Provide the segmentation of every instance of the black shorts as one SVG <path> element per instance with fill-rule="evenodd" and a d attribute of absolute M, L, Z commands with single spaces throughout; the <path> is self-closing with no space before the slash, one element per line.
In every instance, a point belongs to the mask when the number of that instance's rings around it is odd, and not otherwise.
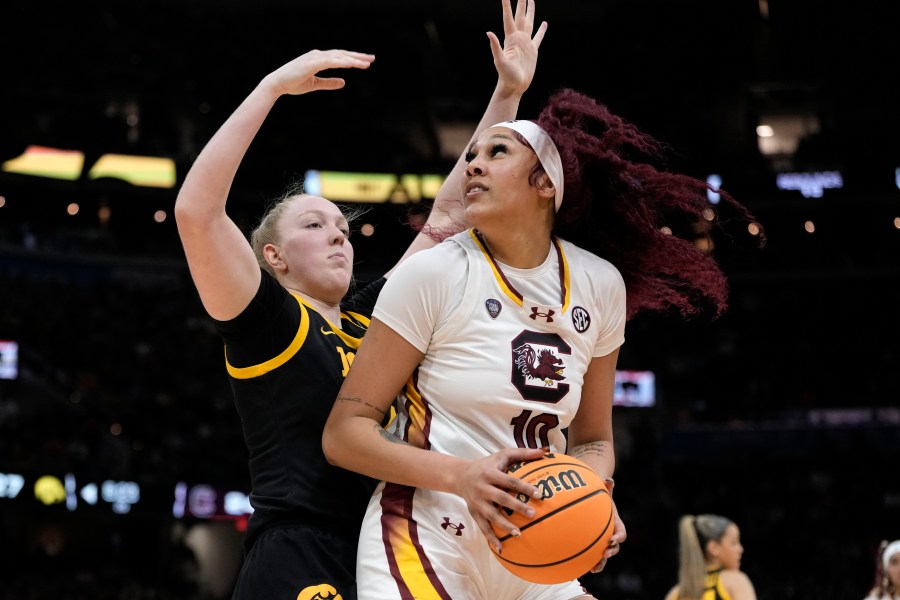
<path fill-rule="evenodd" d="M 233 600 L 356 600 L 355 574 L 356 556 L 356 538 L 350 543 L 346 538 L 305 525 L 292 525 L 271 528 L 261 534 L 245 557 L 234 588 Z"/>

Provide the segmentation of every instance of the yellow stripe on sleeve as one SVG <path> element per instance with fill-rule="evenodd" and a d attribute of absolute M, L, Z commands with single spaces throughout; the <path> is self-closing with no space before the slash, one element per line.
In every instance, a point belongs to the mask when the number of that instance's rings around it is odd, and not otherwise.
<path fill-rule="evenodd" d="M 310 319 L 308 313 L 304 304 L 299 297 L 294 296 L 300 306 L 301 316 L 301 322 L 296 335 L 290 344 L 285 350 L 275 357 L 257 365 L 245 367 L 235 367 L 231 365 L 227 358 L 227 347 L 226 350 L 226 365 L 227 371 L 234 379 L 249 379 L 263 375 L 283 365 L 297 353 L 305 341 L 308 333 Z"/>

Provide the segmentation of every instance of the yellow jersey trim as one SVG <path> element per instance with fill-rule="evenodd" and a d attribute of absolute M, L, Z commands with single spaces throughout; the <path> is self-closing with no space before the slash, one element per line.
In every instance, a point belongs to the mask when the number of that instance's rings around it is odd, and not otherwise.
<path fill-rule="evenodd" d="M 301 319 L 297 334 L 287 348 L 275 357 L 257 365 L 245 367 L 234 367 L 228 360 L 226 347 L 226 370 L 234 379 L 249 379 L 263 375 L 283 365 L 297 353 L 305 341 L 308 334 L 310 320 L 305 303 L 299 296 L 292 294 L 300 305 Z"/>
<path fill-rule="evenodd" d="M 487 249 L 477 235 L 474 228 L 468 230 L 469 234 L 482 252 L 485 258 L 492 270 L 495 278 L 502 291 L 519 306 L 523 307 L 523 300 L 517 293 L 510 289 L 505 280 L 504 276 L 501 274 Z"/>

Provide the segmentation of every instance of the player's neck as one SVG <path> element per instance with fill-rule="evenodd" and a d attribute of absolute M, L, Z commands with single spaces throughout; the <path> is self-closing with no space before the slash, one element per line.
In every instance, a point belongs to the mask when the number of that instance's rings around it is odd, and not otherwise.
<path fill-rule="evenodd" d="M 550 236 L 539 236 L 523 235 L 517 232 L 513 232 L 505 235 L 497 233 L 492 234 L 489 239 L 482 234 L 481 239 L 495 260 L 508 266 L 520 269 L 528 269 L 537 267 L 544 263 L 550 250 Z"/>
<path fill-rule="evenodd" d="M 302 297 L 306 303 L 313 307 L 316 311 L 336 327 L 340 328 L 341 323 L 340 312 L 340 303 L 332 304 L 313 297 L 299 290 L 290 290 Z"/>

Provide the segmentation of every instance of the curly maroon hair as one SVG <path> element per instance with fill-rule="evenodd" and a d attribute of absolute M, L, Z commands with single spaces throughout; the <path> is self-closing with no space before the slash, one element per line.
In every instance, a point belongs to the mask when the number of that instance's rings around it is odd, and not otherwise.
<path fill-rule="evenodd" d="M 556 219 L 554 234 L 608 260 L 620 270 L 626 285 L 628 319 L 644 310 L 663 311 L 674 309 L 686 316 L 710 309 L 717 317 L 727 309 L 728 283 L 718 263 L 691 240 L 664 231 L 662 227 L 677 224 L 705 222 L 704 211 L 711 209 L 706 194 L 711 190 L 719 193 L 724 204 L 741 221 L 757 223 L 752 214 L 728 194 L 690 176 L 665 171 L 662 166 L 666 157 L 663 145 L 592 98 L 571 89 L 564 89 L 552 94 L 536 122 L 555 142 L 562 160 L 565 195 Z M 722 230 L 724 222 L 721 209 L 712 226 Z M 758 242 L 762 246 L 766 240 L 760 226 Z"/>

